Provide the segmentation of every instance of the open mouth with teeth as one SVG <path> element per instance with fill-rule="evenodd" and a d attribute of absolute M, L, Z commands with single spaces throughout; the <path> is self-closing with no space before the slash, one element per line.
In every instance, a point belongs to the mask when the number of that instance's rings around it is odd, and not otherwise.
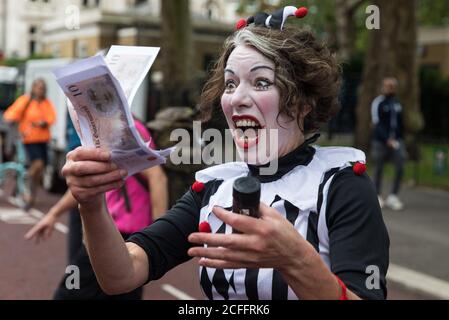
<path fill-rule="evenodd" d="M 238 147 L 246 150 L 258 144 L 259 140 L 259 130 L 263 129 L 263 127 L 260 123 L 257 118 L 247 115 L 243 115 L 241 116 L 233 116 L 232 119 L 234 123 L 235 128 L 234 133 L 234 138 Z"/>

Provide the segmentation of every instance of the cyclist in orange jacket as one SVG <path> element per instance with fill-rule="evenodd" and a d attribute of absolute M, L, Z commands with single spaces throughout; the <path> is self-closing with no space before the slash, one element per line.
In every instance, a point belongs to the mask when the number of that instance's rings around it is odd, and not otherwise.
<path fill-rule="evenodd" d="M 46 96 L 46 82 L 42 79 L 37 79 L 32 83 L 31 95 L 25 94 L 20 97 L 8 108 L 4 114 L 5 121 L 18 123 L 18 129 L 28 157 L 30 165 L 28 171 L 28 175 L 30 178 L 30 195 L 27 201 L 27 207 L 33 206 L 35 201 L 37 188 L 41 183 L 43 171 L 47 162 L 47 145 L 51 138 L 50 126 L 56 121 L 56 111 L 51 101 Z"/>

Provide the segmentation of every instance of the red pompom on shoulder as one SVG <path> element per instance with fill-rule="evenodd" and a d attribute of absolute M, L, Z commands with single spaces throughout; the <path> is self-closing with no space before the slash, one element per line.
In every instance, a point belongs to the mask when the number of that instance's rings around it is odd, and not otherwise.
<path fill-rule="evenodd" d="M 246 20 L 242 18 L 241 20 L 240 18 L 239 22 L 238 20 L 235 26 L 235 29 L 238 30 L 239 30 L 247 26 L 247 22 Z"/>
<path fill-rule="evenodd" d="M 204 183 L 197 181 L 194 182 L 192 186 L 192 190 L 198 193 L 199 193 L 204 190 Z"/>
<path fill-rule="evenodd" d="M 366 164 L 359 162 L 358 162 L 354 164 L 353 168 L 353 172 L 357 175 L 361 176 L 362 175 L 366 172 Z"/>
<path fill-rule="evenodd" d="M 202 221 L 199 225 L 199 229 L 198 227 L 199 232 L 206 233 L 211 233 L 211 229 L 210 224 L 206 221 Z"/>
<path fill-rule="evenodd" d="M 298 18 L 304 18 L 308 13 L 308 9 L 305 7 L 302 7 L 298 8 L 295 12 L 295 16 Z"/>

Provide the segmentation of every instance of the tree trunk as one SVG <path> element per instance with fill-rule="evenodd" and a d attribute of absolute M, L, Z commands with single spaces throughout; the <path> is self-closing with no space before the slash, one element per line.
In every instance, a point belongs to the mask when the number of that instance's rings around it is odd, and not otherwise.
<path fill-rule="evenodd" d="M 399 82 L 399 98 L 405 110 L 404 116 L 405 122 L 405 138 L 411 160 L 418 160 L 419 157 L 416 140 L 418 134 L 424 127 L 424 120 L 420 108 L 419 66 L 417 52 L 417 1 L 400 0 L 403 7 L 407 7 L 407 10 L 399 10 L 398 15 L 399 19 L 396 34 L 396 42 L 397 46 L 394 50 L 396 51 L 395 61 L 396 71 L 396 76 Z"/>
<path fill-rule="evenodd" d="M 335 12 L 336 32 L 338 47 L 338 53 L 341 61 L 348 61 L 353 54 L 355 46 L 356 33 L 357 29 L 354 17 L 356 10 L 361 5 L 363 1 L 359 0 L 335 0 Z"/>
<path fill-rule="evenodd" d="M 192 65 L 193 55 L 192 28 L 189 4 L 189 0 L 161 0 L 162 30 L 162 44 L 161 53 L 163 61 L 164 88 L 163 92 L 162 103 L 164 107 L 171 106 L 189 106 L 191 102 L 190 95 L 192 83 L 192 76 L 193 72 Z"/>
<path fill-rule="evenodd" d="M 370 30 L 370 37 L 364 64 L 364 68 L 356 113 L 357 113 L 357 124 L 355 140 L 356 146 L 366 151 L 369 149 L 371 133 L 367 128 L 371 128 L 371 103 L 379 93 L 381 82 L 384 77 L 393 76 L 399 80 L 398 97 L 404 109 L 406 138 L 411 134 L 415 134 L 424 127 L 419 105 L 418 67 L 417 56 L 417 31 L 416 0 L 374 0 L 373 4 L 378 6 L 380 10 L 380 20 L 381 24 L 379 30 Z"/>

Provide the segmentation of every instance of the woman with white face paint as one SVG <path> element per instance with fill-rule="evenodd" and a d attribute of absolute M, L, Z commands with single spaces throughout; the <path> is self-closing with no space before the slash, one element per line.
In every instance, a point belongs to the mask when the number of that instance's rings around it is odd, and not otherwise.
<path fill-rule="evenodd" d="M 63 172 L 72 193 L 79 202 L 88 250 L 99 282 L 105 292 L 112 294 L 127 292 L 149 281 L 159 279 L 169 270 L 193 257 L 199 257 L 200 282 L 205 295 L 211 299 L 386 299 L 385 277 L 388 266 L 389 240 L 373 185 L 365 172 L 365 155 L 361 151 L 350 148 L 321 148 L 311 145 L 316 139 L 320 123 L 326 122 L 337 112 L 340 81 L 339 67 L 328 49 L 317 41 L 311 32 L 283 25 L 288 15 L 305 16 L 306 8 L 285 7 L 272 15 L 262 13 L 238 22 L 238 30 L 228 39 L 202 94 L 201 107 L 207 120 L 215 106 L 220 105 L 232 132 L 237 149 L 247 162 L 233 162 L 208 168 L 197 173 L 194 185 L 162 218 L 124 242 L 103 206 L 103 193 L 122 184 L 126 173 L 111 162 L 109 152 L 80 148 L 68 155 Z M 231 212 L 233 183 L 236 179 L 250 175 L 259 180 L 261 187 L 259 219 Z M 265 150 L 274 138 L 277 146 L 265 160 L 258 157 L 258 149 Z M 275 172 L 266 176 L 263 172 L 274 160 L 277 165 Z"/>

